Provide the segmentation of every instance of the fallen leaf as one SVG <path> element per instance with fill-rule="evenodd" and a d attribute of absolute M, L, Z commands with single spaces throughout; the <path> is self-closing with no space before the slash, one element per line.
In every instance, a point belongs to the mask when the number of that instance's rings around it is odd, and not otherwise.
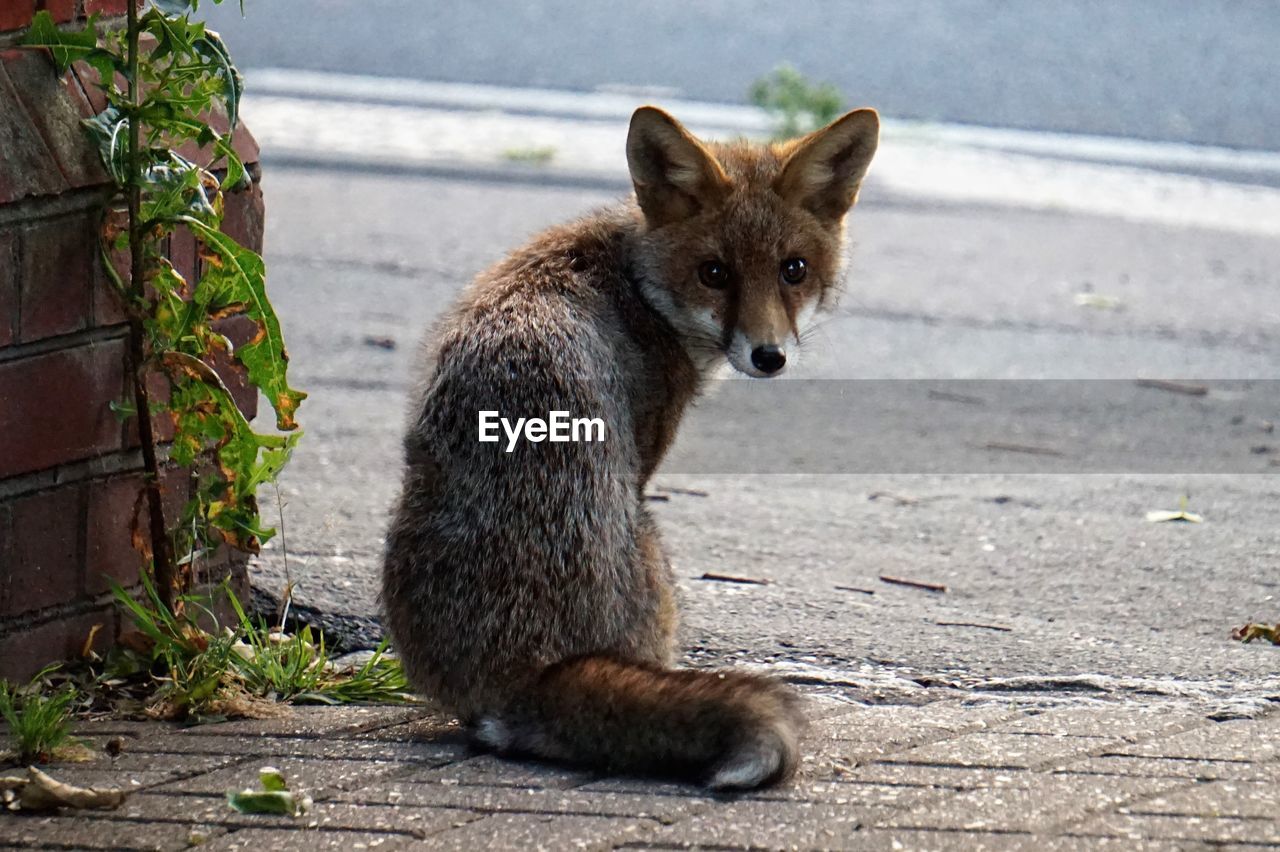
<path fill-rule="evenodd" d="M 1102 310 L 1117 310 L 1123 307 L 1123 302 L 1120 298 L 1092 292 L 1080 292 L 1075 294 L 1074 299 L 1076 306 Z"/>
<path fill-rule="evenodd" d="M 85 788 L 60 782 L 33 766 L 28 766 L 26 778 L 10 776 L 0 778 L 0 796 L 6 808 L 12 811 L 46 812 L 63 808 L 86 809 L 114 809 L 123 804 L 128 794 L 124 789 L 111 789 Z"/>
<path fill-rule="evenodd" d="M 227 796 L 228 804 L 238 812 L 248 814 L 263 814 L 286 815 L 296 817 L 305 814 L 313 803 L 307 795 L 298 795 L 288 790 L 283 773 L 273 767 L 263 767 L 259 772 L 260 790 L 246 789 L 240 792 L 228 791 Z"/>
<path fill-rule="evenodd" d="M 1233 630 L 1231 636 L 1235 640 L 1248 643 L 1258 640 L 1264 640 L 1276 645 L 1280 645 L 1280 623 L 1269 625 L 1253 623 L 1248 623 Z"/>
<path fill-rule="evenodd" d="M 1203 523 L 1203 517 L 1195 513 L 1188 512 L 1184 510 L 1175 511 L 1158 510 L 1146 512 L 1146 521 L 1154 523 L 1174 522 L 1197 523 Z"/>

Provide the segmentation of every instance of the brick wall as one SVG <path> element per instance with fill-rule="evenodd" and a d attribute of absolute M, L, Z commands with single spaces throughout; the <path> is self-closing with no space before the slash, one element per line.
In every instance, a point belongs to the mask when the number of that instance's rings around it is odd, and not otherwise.
<path fill-rule="evenodd" d="M 62 23 L 96 12 L 108 17 L 125 12 L 125 0 L 0 0 L 0 677 L 24 678 L 51 660 L 77 656 L 91 635 L 98 650 L 112 642 L 120 625 L 106 590 L 108 576 L 127 586 L 137 585 L 141 559 L 130 543 L 130 522 L 143 477 L 135 425 L 118 419 L 110 404 L 128 401 L 125 318 L 97 259 L 96 236 L 108 180 L 79 122 L 104 106 L 93 71 L 80 66 L 59 79 L 44 54 L 12 47 L 36 10 L 46 9 Z M 255 177 L 253 188 L 227 196 L 226 229 L 239 240 L 260 250 L 263 218 L 255 142 L 242 127 L 234 138 L 236 149 Z M 184 232 L 173 237 L 167 251 L 179 272 L 195 281 L 199 261 L 193 239 Z M 165 499 L 174 510 L 186 501 L 188 483 L 185 473 L 171 469 L 163 480 Z M 244 559 L 223 549 L 213 570 L 219 577 L 231 574 L 245 592 Z M 256 411 L 256 396 L 227 364 L 220 366 L 248 415 Z M 242 343 L 246 330 L 233 320 L 223 330 Z"/>

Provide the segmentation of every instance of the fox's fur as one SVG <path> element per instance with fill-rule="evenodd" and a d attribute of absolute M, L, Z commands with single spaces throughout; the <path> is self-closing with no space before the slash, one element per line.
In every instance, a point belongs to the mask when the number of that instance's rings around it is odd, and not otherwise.
<path fill-rule="evenodd" d="M 677 611 L 672 573 L 643 493 L 708 371 L 725 361 L 753 376 L 777 371 L 808 310 L 826 305 L 840 274 L 843 224 L 877 144 L 878 120 L 873 110 L 859 110 L 808 136 L 784 145 L 703 144 L 657 108 L 643 107 L 633 117 L 626 148 L 636 199 L 544 233 L 472 282 L 437 328 L 405 441 L 405 483 L 387 539 L 383 595 L 390 630 L 408 675 L 419 689 L 461 716 L 480 743 L 503 753 L 532 755 L 616 771 L 690 775 L 716 788 L 749 788 L 786 779 L 796 770 L 802 718 L 795 693 L 772 679 L 742 673 L 674 670 Z M 557 410 L 605 420 L 605 441 L 598 443 L 521 443 L 509 454 L 501 444 L 478 442 L 476 417 L 482 409 L 522 418 Z"/>

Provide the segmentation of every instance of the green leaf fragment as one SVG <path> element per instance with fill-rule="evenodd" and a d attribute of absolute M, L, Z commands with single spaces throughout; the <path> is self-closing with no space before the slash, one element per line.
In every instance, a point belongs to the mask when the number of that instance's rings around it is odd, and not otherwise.
<path fill-rule="evenodd" d="M 295 816 L 300 816 L 308 810 L 311 802 L 307 796 L 299 796 L 289 791 L 283 773 L 273 767 L 264 767 L 258 771 L 261 790 L 246 789 L 240 792 L 229 791 L 227 795 L 229 805 L 240 813 L 253 814 L 273 814 Z"/>
<path fill-rule="evenodd" d="M 259 256 L 237 244 L 233 239 L 193 217 L 183 217 L 185 221 L 210 253 L 206 256 L 205 273 L 199 286 L 216 287 L 226 302 L 242 302 L 245 306 L 244 314 L 258 324 L 258 331 L 254 338 L 236 349 L 235 357 L 246 369 L 251 382 L 263 391 L 276 413 L 277 428 L 288 431 L 297 428 L 295 414 L 298 406 L 308 395 L 289 386 L 287 376 L 288 357 L 278 319 L 265 291 L 265 266 Z"/>
<path fill-rule="evenodd" d="M 264 767 L 259 770 L 259 777 L 261 785 L 265 791 L 284 791 L 288 789 L 283 774 L 277 769 L 273 767 Z"/>
<path fill-rule="evenodd" d="M 246 790 L 239 792 L 228 792 L 227 797 L 229 805 L 238 812 L 246 814 L 286 815 L 296 817 L 305 814 L 307 807 L 305 800 L 288 791 L 258 791 Z"/>
<path fill-rule="evenodd" d="M 22 46 L 48 49 L 59 73 L 65 72 L 74 61 L 88 58 L 98 47 L 98 38 L 95 27 L 97 18 L 96 14 L 89 17 L 84 28 L 79 30 L 63 30 L 58 27 L 48 11 L 42 10 L 35 15 L 27 32 L 19 42 Z"/>

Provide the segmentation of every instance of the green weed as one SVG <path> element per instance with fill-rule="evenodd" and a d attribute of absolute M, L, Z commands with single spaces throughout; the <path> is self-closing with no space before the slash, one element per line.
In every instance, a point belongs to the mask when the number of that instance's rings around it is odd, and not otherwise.
<path fill-rule="evenodd" d="M 58 750 L 76 742 L 70 738 L 70 717 L 78 696 L 75 686 L 65 684 L 53 690 L 46 679 L 59 666 L 53 665 L 39 671 L 25 687 L 0 680 L 0 712 L 14 741 L 13 748 L 20 763 L 49 762 Z"/>
<path fill-rule="evenodd" d="M 222 588 L 236 616 L 236 623 L 207 632 L 188 613 L 193 611 L 210 623 L 217 622 L 207 603 L 189 596 L 182 598 L 184 615 L 174 615 L 164 607 L 151 582 L 144 576 L 144 599 L 139 601 L 118 585 L 112 589 L 118 602 L 128 613 L 149 647 L 149 652 L 126 651 L 119 654 L 104 676 L 118 684 L 122 679 L 150 678 L 155 688 L 147 703 L 149 715 L 200 720 L 236 716 L 272 715 L 278 702 L 339 704 L 352 703 L 401 703 L 414 700 L 398 660 L 387 655 L 385 641 L 361 667 L 337 667 L 331 660 L 323 640 L 306 627 L 291 636 L 271 628 L 265 620 L 252 618 L 226 584 Z"/>
<path fill-rule="evenodd" d="M 796 137 L 820 128 L 837 118 L 844 109 L 844 101 L 838 89 L 830 83 L 812 83 L 793 66 L 786 64 L 777 67 L 771 75 L 759 79 L 750 87 L 749 100 L 768 112 L 775 120 L 775 138 L 782 140 Z"/>
<path fill-rule="evenodd" d="M 551 146 L 510 148 L 503 151 L 503 157 L 510 161 L 541 166 L 550 163 L 556 155 L 556 148 Z"/>

